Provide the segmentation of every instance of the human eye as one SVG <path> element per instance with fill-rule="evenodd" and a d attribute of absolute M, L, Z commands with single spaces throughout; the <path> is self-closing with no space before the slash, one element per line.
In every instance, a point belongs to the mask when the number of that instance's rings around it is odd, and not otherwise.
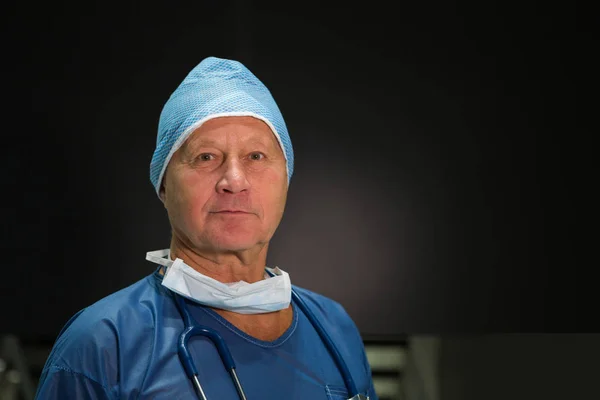
<path fill-rule="evenodd" d="M 200 161 L 210 161 L 215 159 L 215 157 L 213 154 L 209 153 L 202 153 L 196 158 Z"/>
<path fill-rule="evenodd" d="M 260 161 L 260 160 L 264 159 L 265 155 L 263 153 L 259 152 L 254 152 L 249 155 L 250 160 L 256 161 Z"/>

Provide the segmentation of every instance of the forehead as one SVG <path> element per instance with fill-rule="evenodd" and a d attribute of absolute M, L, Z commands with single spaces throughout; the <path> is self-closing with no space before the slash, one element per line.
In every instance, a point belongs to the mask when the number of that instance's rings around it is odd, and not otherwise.
<path fill-rule="evenodd" d="M 237 140 L 258 142 L 267 145 L 274 145 L 280 147 L 274 133 L 264 121 L 250 116 L 227 116 L 210 119 L 204 123 L 192 133 L 186 142 L 186 146 L 189 145 L 194 146 L 203 144 L 208 142 L 213 143 L 224 143 L 232 138 Z"/>

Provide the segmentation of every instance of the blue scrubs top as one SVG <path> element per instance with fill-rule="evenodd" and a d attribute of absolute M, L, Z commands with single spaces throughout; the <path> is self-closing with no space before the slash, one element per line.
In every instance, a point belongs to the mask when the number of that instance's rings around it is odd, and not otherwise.
<path fill-rule="evenodd" d="M 177 341 L 184 328 L 184 323 L 170 291 L 161 285 L 162 277 L 158 268 L 154 273 L 126 288 L 112 294 L 79 312 L 69 320 L 59 335 L 42 372 L 35 399 L 197 399 L 193 385 L 185 373 L 177 353 Z M 327 349 L 307 318 L 293 302 L 293 322 L 282 336 L 274 341 L 258 340 L 238 329 L 212 310 L 187 300 L 188 311 L 197 322 L 217 330 L 228 346 L 236 364 L 236 371 L 248 399 L 276 399 L 347 400 L 349 396 L 340 373 Z M 319 294 L 293 286 L 329 334 L 345 361 L 360 392 L 369 396 L 371 400 L 378 400 L 373 385 L 370 368 L 359 331 L 349 316 L 340 304 Z M 199 337 L 190 340 L 188 347 L 198 370 L 198 378 L 209 400 L 238 399 L 237 391 L 214 346 L 208 339 Z"/>

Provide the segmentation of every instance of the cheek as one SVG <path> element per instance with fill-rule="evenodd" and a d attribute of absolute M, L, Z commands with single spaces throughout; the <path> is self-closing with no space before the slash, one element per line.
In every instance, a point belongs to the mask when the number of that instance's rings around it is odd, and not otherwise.
<path fill-rule="evenodd" d="M 178 211 L 181 222 L 182 223 L 189 226 L 198 226 L 199 222 L 201 224 L 204 218 L 204 208 L 210 196 L 210 192 L 205 188 L 209 187 L 204 181 L 202 185 L 192 176 L 186 176 L 180 181 L 177 189 L 178 193 L 177 199 L 178 203 L 176 207 Z"/>
<path fill-rule="evenodd" d="M 278 172 L 273 171 L 269 171 L 269 173 L 265 174 L 261 184 L 261 202 L 263 205 L 266 217 L 270 220 L 279 219 L 282 213 L 286 201 L 287 191 L 287 176 Z"/>

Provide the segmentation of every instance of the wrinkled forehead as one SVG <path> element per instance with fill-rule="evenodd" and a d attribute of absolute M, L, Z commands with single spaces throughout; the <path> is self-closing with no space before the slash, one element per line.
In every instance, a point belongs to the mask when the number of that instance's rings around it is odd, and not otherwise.
<path fill-rule="evenodd" d="M 251 116 L 225 116 L 214 118 L 206 121 L 192 132 L 182 146 L 182 149 L 192 149 L 199 146 L 210 145 L 218 146 L 223 145 L 232 137 L 243 143 L 255 144 L 264 146 L 278 148 L 283 154 L 283 149 L 276 135 L 269 125 L 264 121 L 258 118 Z"/>

